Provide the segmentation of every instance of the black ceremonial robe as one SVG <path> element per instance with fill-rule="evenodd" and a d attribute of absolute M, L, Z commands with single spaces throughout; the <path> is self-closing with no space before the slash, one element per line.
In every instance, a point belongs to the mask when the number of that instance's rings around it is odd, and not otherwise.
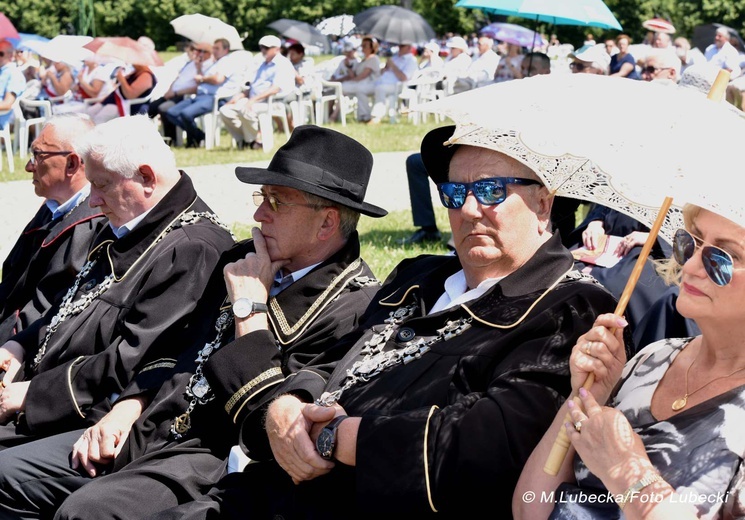
<path fill-rule="evenodd" d="M 2 266 L 2 281 L 0 285 L 0 345 L 33 322 L 62 297 L 83 265 L 94 238 L 101 230 L 107 221 L 98 208 L 91 208 L 87 197 L 62 217 L 52 220 L 52 213 L 44 203 L 24 229 Z"/>
<path fill-rule="evenodd" d="M 63 507 L 77 515 L 88 515 L 92 503 L 98 518 L 119 517 L 141 518 L 187 499 L 193 500 L 223 475 L 227 452 L 238 440 L 238 431 L 232 420 L 238 409 L 253 409 L 260 400 L 288 375 L 301 369 L 306 361 L 323 355 L 324 349 L 355 328 L 380 285 L 367 265 L 361 258 L 358 237 L 355 233 L 343 248 L 269 301 L 269 318 L 271 331 L 255 332 L 234 340 L 232 323 L 222 347 L 212 353 L 205 367 L 216 397 L 206 404 L 197 406 L 191 417 L 191 428 L 178 440 L 169 432 L 174 419 L 186 410 L 189 399 L 185 394 L 186 385 L 197 366 L 195 361 L 200 350 L 215 338 L 215 321 L 223 311 L 231 312 L 223 280 L 222 266 L 245 256 L 254 247 L 251 242 L 240 243 L 224 254 L 195 313 L 198 322 L 212 331 L 204 337 L 196 338 L 180 356 L 171 378 L 163 383 L 151 403 L 134 425 L 122 450 L 108 474 L 92 479 L 70 470 L 68 460 L 70 446 L 78 435 L 61 434 L 3 452 L 3 464 L 16 468 L 28 466 L 21 472 L 35 474 L 33 487 L 43 489 L 40 493 L 57 502 L 43 505 L 44 511 L 56 508 L 68 492 L 72 494 Z M 24 509 L 24 504 L 13 504 L 13 508 Z M 124 391 L 121 398 L 135 394 Z M 40 457 L 44 461 L 38 464 L 34 457 Z M 102 495 L 111 499 L 101 502 Z M 143 390 L 149 383 L 141 382 Z"/>
<path fill-rule="evenodd" d="M 413 314 L 394 327 L 384 350 L 401 348 L 421 338 L 429 341 L 450 321 L 471 320 L 466 331 L 432 344 L 430 351 L 384 371 L 368 382 L 346 389 L 339 401 L 349 415 L 362 418 L 357 440 L 356 467 L 336 466 L 329 474 L 295 486 L 273 461 L 249 465 L 241 475 L 231 475 L 213 505 L 224 517 L 245 518 L 365 518 L 369 517 L 420 518 L 424 516 L 462 518 L 471 515 L 510 519 L 512 493 L 524 463 L 548 427 L 570 389 L 568 357 L 578 337 L 590 328 L 598 314 L 614 311 L 615 299 L 593 280 L 571 272 L 573 259 L 556 234 L 525 264 L 474 301 L 426 315 L 443 292 L 445 279 L 462 268 L 455 256 L 424 257 L 402 262 L 389 278 L 364 317 L 364 332 L 351 347 L 344 340 L 336 346 L 346 353 L 339 363 L 310 365 L 285 381 L 276 392 L 293 392 L 310 400 L 340 387 L 375 330 L 380 331 L 391 313 L 413 304 Z M 253 460 L 270 456 L 260 417 L 262 410 L 257 410 L 243 423 L 242 440 Z"/>
<path fill-rule="evenodd" d="M 53 335 L 38 366 L 33 362 L 45 338 L 46 328 L 57 313 L 58 305 L 54 307 L 40 320 L 13 338 L 24 346 L 26 353 L 26 379 L 30 380 L 25 410 L 16 421 L 0 429 L 0 446 L 5 447 L 34 438 L 90 426 L 109 411 L 113 400 L 131 384 L 137 375 L 152 379 L 169 378 L 176 359 L 160 355 L 164 349 L 171 353 L 171 345 L 185 345 L 195 340 L 189 326 L 194 309 L 221 254 L 234 243 L 230 233 L 207 218 L 188 219 L 189 213 L 212 213 L 209 207 L 198 197 L 188 176 L 184 173 L 171 190 L 130 233 L 117 240 L 107 226 L 96 239 L 94 246 L 98 260 L 88 275 L 83 278 L 73 301 L 96 291 L 99 284 L 113 271 L 117 281 L 79 314 L 64 321 Z"/>

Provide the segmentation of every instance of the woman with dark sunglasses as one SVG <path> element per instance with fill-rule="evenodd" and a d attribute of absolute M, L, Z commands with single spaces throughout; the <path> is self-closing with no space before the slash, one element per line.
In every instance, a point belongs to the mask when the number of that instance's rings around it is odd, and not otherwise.
<path fill-rule="evenodd" d="M 625 365 L 622 329 L 626 322 L 616 315 L 602 315 L 574 347 L 570 362 L 574 391 L 593 373 L 596 380 L 589 390 L 579 389 L 579 401 L 567 402 L 525 466 L 513 498 L 515 518 L 621 518 L 621 510 L 626 518 L 742 518 L 745 514 L 745 349 L 745 228 L 715 213 L 690 205 L 684 208 L 685 227 L 675 234 L 672 258 L 660 267 L 666 278 L 681 286 L 676 308 L 682 315 L 695 320 L 702 333 L 696 337 L 663 339 L 644 348 Z M 556 476 L 549 476 L 542 468 L 560 429 L 565 428 L 572 446 Z M 540 500 L 529 503 L 530 493 L 552 493 L 556 503 Z"/>

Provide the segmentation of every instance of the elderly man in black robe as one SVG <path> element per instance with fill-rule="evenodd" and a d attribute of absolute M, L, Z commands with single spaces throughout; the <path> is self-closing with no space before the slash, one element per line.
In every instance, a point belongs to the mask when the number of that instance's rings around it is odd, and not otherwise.
<path fill-rule="evenodd" d="M 53 117 L 44 124 L 38 136 L 31 144 L 30 157 L 26 165 L 26 171 L 32 174 L 32 181 L 36 195 L 45 198 L 44 203 L 24 229 L 2 266 L 2 281 L 0 285 L 0 344 L 4 344 L 10 337 L 27 327 L 62 297 L 85 262 L 93 239 L 105 224 L 106 219 L 99 209 L 88 205 L 90 186 L 85 176 L 85 166 L 78 151 L 78 142 L 94 127 L 91 120 L 78 114 Z"/>
<path fill-rule="evenodd" d="M 258 406 L 264 397 L 286 378 L 291 376 L 354 328 L 380 285 L 361 256 L 356 226 L 360 215 L 383 217 L 386 211 L 363 201 L 374 161 L 371 153 L 355 140 L 329 129 L 307 125 L 296 128 L 287 144 L 278 151 L 267 168 L 237 168 L 236 173 L 240 181 L 263 186 L 253 195 L 257 208 L 254 218 L 262 227 L 253 229 L 253 239 L 239 244 L 224 254 L 195 313 L 194 325 L 210 330 L 205 340 L 199 333 L 178 360 L 171 379 L 157 388 L 149 406 L 142 411 L 134 394 L 122 394 L 112 411 L 98 424 L 84 431 L 58 435 L 0 453 L 0 514 L 10 511 L 22 518 L 49 517 L 67 495 L 73 493 L 58 516 L 140 517 L 180 503 L 187 496 L 194 499 L 225 473 L 228 450 L 239 441 L 234 417 Z M 154 499 L 141 500 L 146 493 Z"/>
<path fill-rule="evenodd" d="M 401 262 L 387 279 L 355 331 L 276 389 L 268 408 L 237 412 L 243 447 L 254 461 L 241 472 L 228 475 L 203 497 L 147 518 L 330 518 L 461 518 L 486 515 L 496 518 L 510 518 L 512 494 L 522 467 L 570 390 L 569 354 L 578 337 L 589 329 L 598 314 L 614 310 L 615 299 L 595 281 L 573 271 L 573 257 L 550 231 L 551 195 L 532 169 L 515 159 L 488 147 L 495 145 L 492 139 L 467 145 L 443 146 L 453 132 L 453 126 L 430 131 L 422 143 L 423 160 L 447 207 L 457 255 L 425 256 Z"/>
<path fill-rule="evenodd" d="M 209 207 L 198 197 L 188 176 L 177 169 L 173 155 L 147 117 L 127 117 L 99 125 L 89 133 L 79 147 L 91 186 L 90 204 L 109 218 L 109 224 L 95 238 L 89 257 L 62 299 L 39 319 L 0 347 L 0 366 L 6 370 L 0 390 L 0 447 L 5 448 L 37 438 L 94 425 L 107 413 L 118 396 L 144 380 L 161 381 L 170 376 L 175 357 L 192 333 L 188 326 L 193 311 L 221 254 L 234 243 L 231 233 L 221 225 Z"/>

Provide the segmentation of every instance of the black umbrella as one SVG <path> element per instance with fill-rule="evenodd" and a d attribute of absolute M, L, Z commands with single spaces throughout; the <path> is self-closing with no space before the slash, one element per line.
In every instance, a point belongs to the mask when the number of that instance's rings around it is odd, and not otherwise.
<path fill-rule="evenodd" d="M 399 44 L 413 44 L 427 42 L 435 37 L 435 32 L 425 19 L 416 12 L 394 5 L 383 5 L 370 8 L 355 15 L 353 19 L 356 26 L 356 31 L 374 36 L 381 40 Z"/>
<path fill-rule="evenodd" d="M 282 18 L 267 25 L 283 36 L 289 39 L 295 40 L 305 45 L 313 45 L 321 48 L 323 52 L 330 52 L 330 45 L 328 37 L 322 33 L 315 27 L 305 22 Z"/>

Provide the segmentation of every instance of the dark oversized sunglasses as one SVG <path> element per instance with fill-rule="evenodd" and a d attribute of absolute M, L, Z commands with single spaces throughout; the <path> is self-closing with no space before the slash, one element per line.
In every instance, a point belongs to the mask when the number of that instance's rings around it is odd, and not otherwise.
<path fill-rule="evenodd" d="M 484 205 L 496 205 L 501 203 L 506 199 L 507 193 L 506 188 L 507 184 L 529 185 L 541 185 L 539 181 L 530 179 L 510 177 L 496 177 L 482 179 L 469 183 L 448 182 L 437 184 L 438 190 L 442 204 L 449 209 L 459 209 L 464 205 L 469 192 L 473 193 L 478 202 Z"/>
<path fill-rule="evenodd" d="M 650 65 L 646 66 L 641 70 L 642 74 L 646 74 L 653 75 L 657 73 L 658 71 L 667 70 L 671 68 L 669 67 L 657 67 Z"/>
<path fill-rule="evenodd" d="M 684 229 L 678 229 L 674 235 L 673 246 L 673 256 L 675 261 L 682 266 L 695 254 L 697 248 L 701 246 L 701 253 L 702 261 L 705 271 L 712 282 L 719 286 L 725 286 L 731 282 L 734 269 L 733 265 L 734 263 L 730 254 L 718 247 L 709 245 L 700 238 L 696 237 Z"/>

